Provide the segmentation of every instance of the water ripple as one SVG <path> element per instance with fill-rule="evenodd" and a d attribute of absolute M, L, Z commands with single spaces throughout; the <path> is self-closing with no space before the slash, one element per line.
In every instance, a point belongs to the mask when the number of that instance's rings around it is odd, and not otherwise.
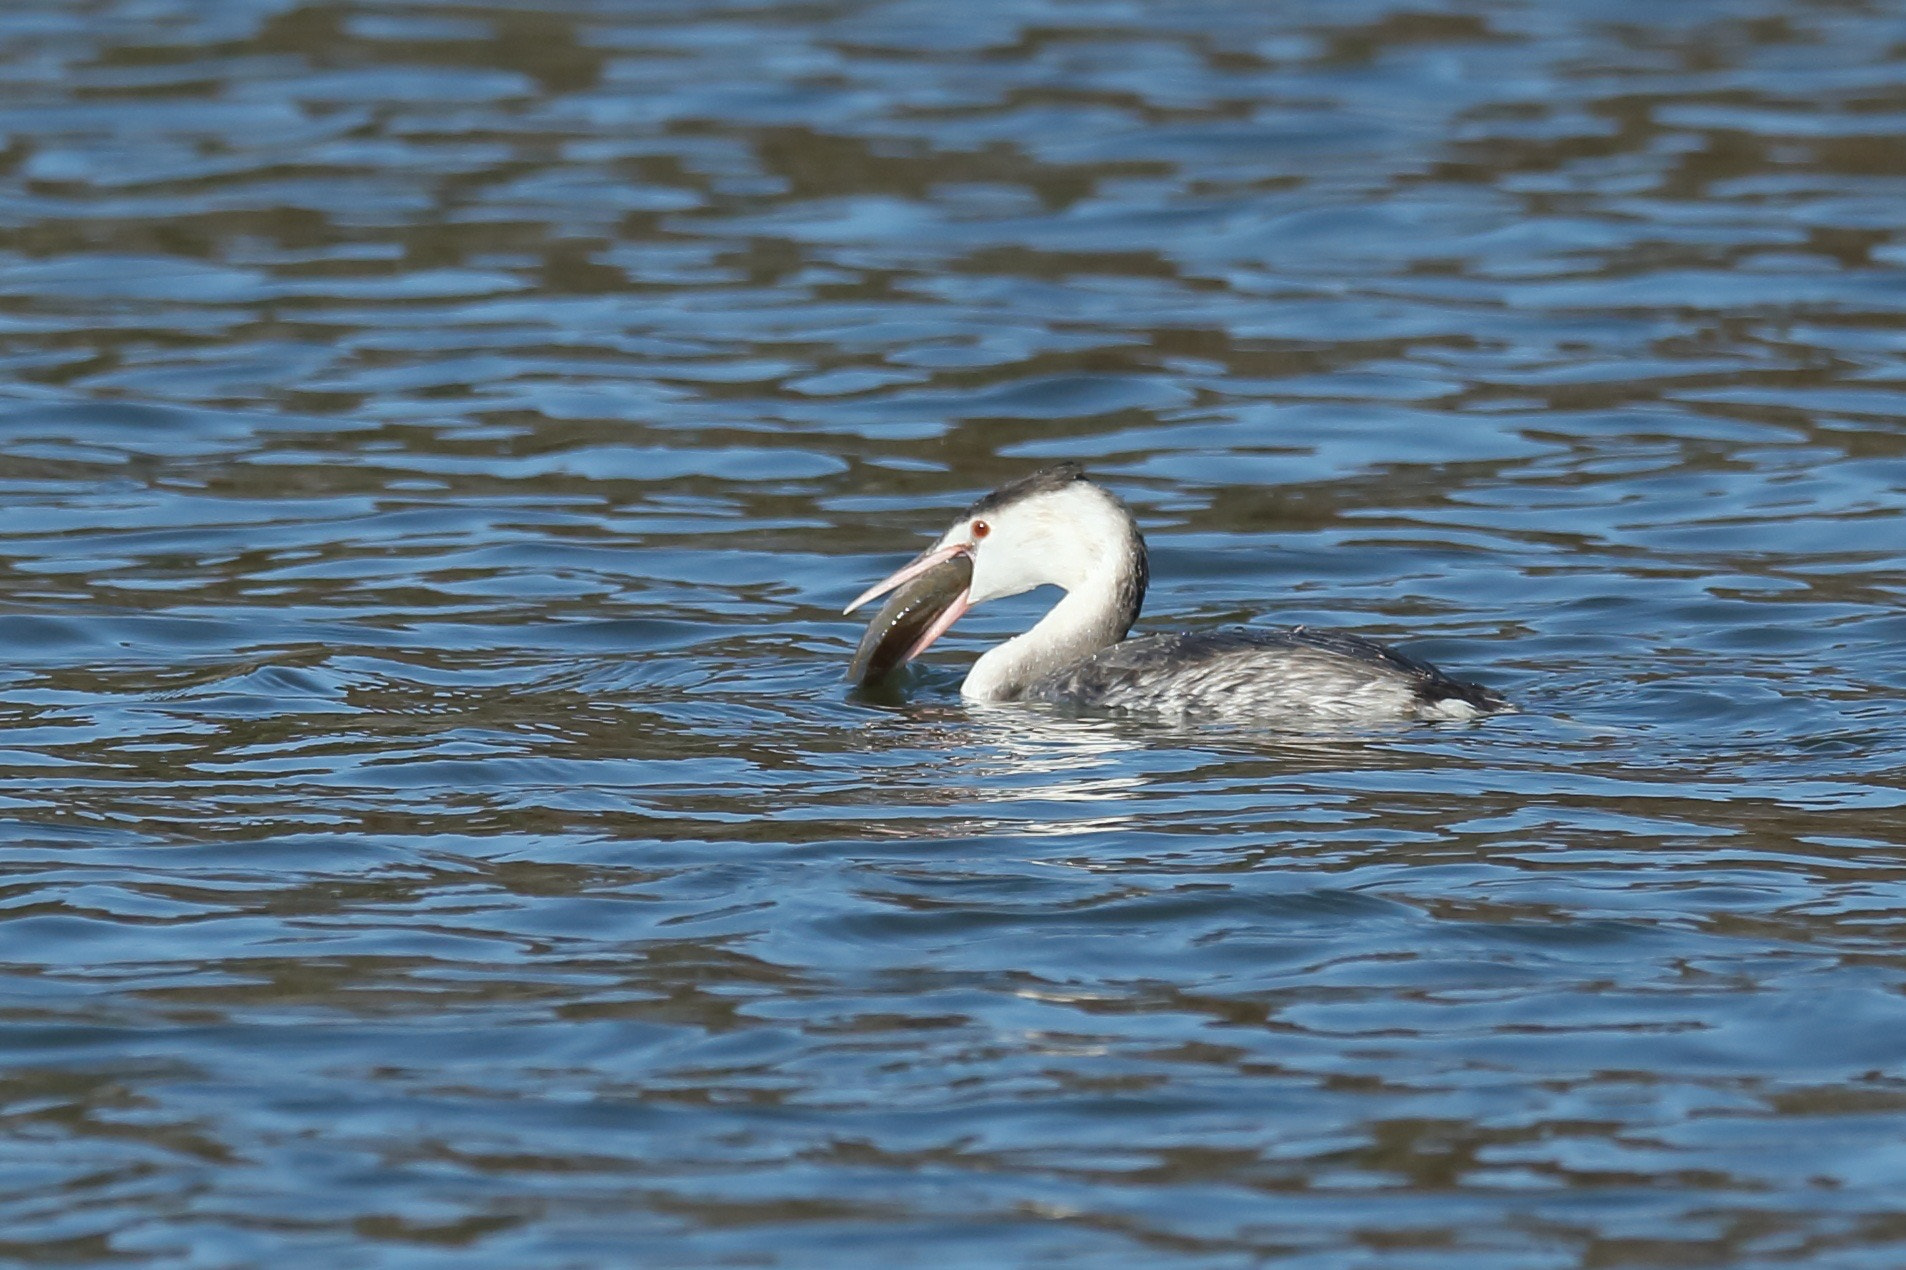
<path fill-rule="evenodd" d="M 1054 3 L 537 6 L 31 0 L 0 13 L 0 823 L 0 1209 L 7 1253 L 23 1263 L 914 1264 L 1278 1265 L 1891 1265 L 1900 1260 L 1903 722 L 1906 460 L 1897 22 L 1873 8 L 1758 3 L 1279 7 Z M 1508 691 L 1524 712 L 1480 727 L 1275 736 L 962 705 L 957 666 L 1031 616 L 1026 604 L 973 614 L 902 695 L 852 694 L 840 677 L 858 631 L 837 610 L 979 492 L 1055 458 L 1082 459 L 1134 506 L 1151 540 L 1150 629 L 1260 622 L 1353 626 Z"/>

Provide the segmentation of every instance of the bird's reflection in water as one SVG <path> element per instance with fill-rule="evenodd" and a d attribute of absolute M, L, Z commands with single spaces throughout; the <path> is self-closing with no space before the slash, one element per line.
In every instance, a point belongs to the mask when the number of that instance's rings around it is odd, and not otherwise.
<path fill-rule="evenodd" d="M 984 704 L 954 697 L 945 676 L 901 673 L 877 689 L 858 689 L 855 700 L 882 708 L 904 748 L 924 756 L 920 765 L 888 773 L 948 807 L 971 804 L 991 810 L 962 826 L 968 831 L 1067 837 L 1133 828 L 1221 770 L 1227 790 L 1272 808 L 1295 800 L 1313 809 L 1336 801 L 1375 772 L 1424 771 L 1463 761 L 1461 748 L 1447 749 L 1438 730 L 1403 724 L 1279 729 L 1194 725 L 1033 703 Z"/>

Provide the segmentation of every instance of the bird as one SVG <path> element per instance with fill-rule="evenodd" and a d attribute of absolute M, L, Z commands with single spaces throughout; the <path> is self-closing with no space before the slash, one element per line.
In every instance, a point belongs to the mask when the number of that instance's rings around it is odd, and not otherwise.
<path fill-rule="evenodd" d="M 973 502 L 931 547 L 856 598 L 845 613 L 892 592 L 862 640 L 849 673 L 865 685 L 920 656 L 972 606 L 1052 584 L 1065 593 L 1030 629 L 983 652 L 960 685 L 961 696 L 978 703 L 1041 702 L 1090 710 L 1236 722 L 1318 721 L 1332 723 L 1467 721 L 1516 709 L 1504 696 L 1354 633 L 1301 626 L 1128 636 L 1142 609 L 1149 579 L 1147 548 L 1132 512 L 1074 461 L 1046 466 Z"/>

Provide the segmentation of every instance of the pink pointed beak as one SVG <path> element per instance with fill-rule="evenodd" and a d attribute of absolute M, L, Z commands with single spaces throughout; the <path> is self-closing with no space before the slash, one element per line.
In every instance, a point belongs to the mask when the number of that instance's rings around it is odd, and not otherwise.
<path fill-rule="evenodd" d="M 931 548 L 857 597 L 842 612 L 850 614 L 863 605 L 925 574 L 939 565 L 963 556 L 970 557 L 972 549 L 969 543 L 957 543 Z M 899 662 L 903 664 L 919 656 L 949 629 L 971 606 L 970 585 L 958 592 L 913 642 Z"/>

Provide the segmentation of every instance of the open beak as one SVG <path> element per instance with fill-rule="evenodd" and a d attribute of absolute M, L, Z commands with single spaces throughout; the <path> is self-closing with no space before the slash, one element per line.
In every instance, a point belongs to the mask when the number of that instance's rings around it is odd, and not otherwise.
<path fill-rule="evenodd" d="M 863 685 L 876 681 L 920 655 L 970 608 L 971 552 L 968 544 L 959 543 L 949 546 L 932 548 L 858 597 L 844 611 L 849 613 L 890 590 L 894 592 L 869 623 L 849 668 L 848 677 Z"/>
<path fill-rule="evenodd" d="M 929 548 L 899 570 L 866 590 L 844 608 L 843 615 L 849 615 L 869 601 L 926 573 L 938 565 L 959 557 L 970 557 L 971 548 L 967 543 L 957 543 Z"/>

